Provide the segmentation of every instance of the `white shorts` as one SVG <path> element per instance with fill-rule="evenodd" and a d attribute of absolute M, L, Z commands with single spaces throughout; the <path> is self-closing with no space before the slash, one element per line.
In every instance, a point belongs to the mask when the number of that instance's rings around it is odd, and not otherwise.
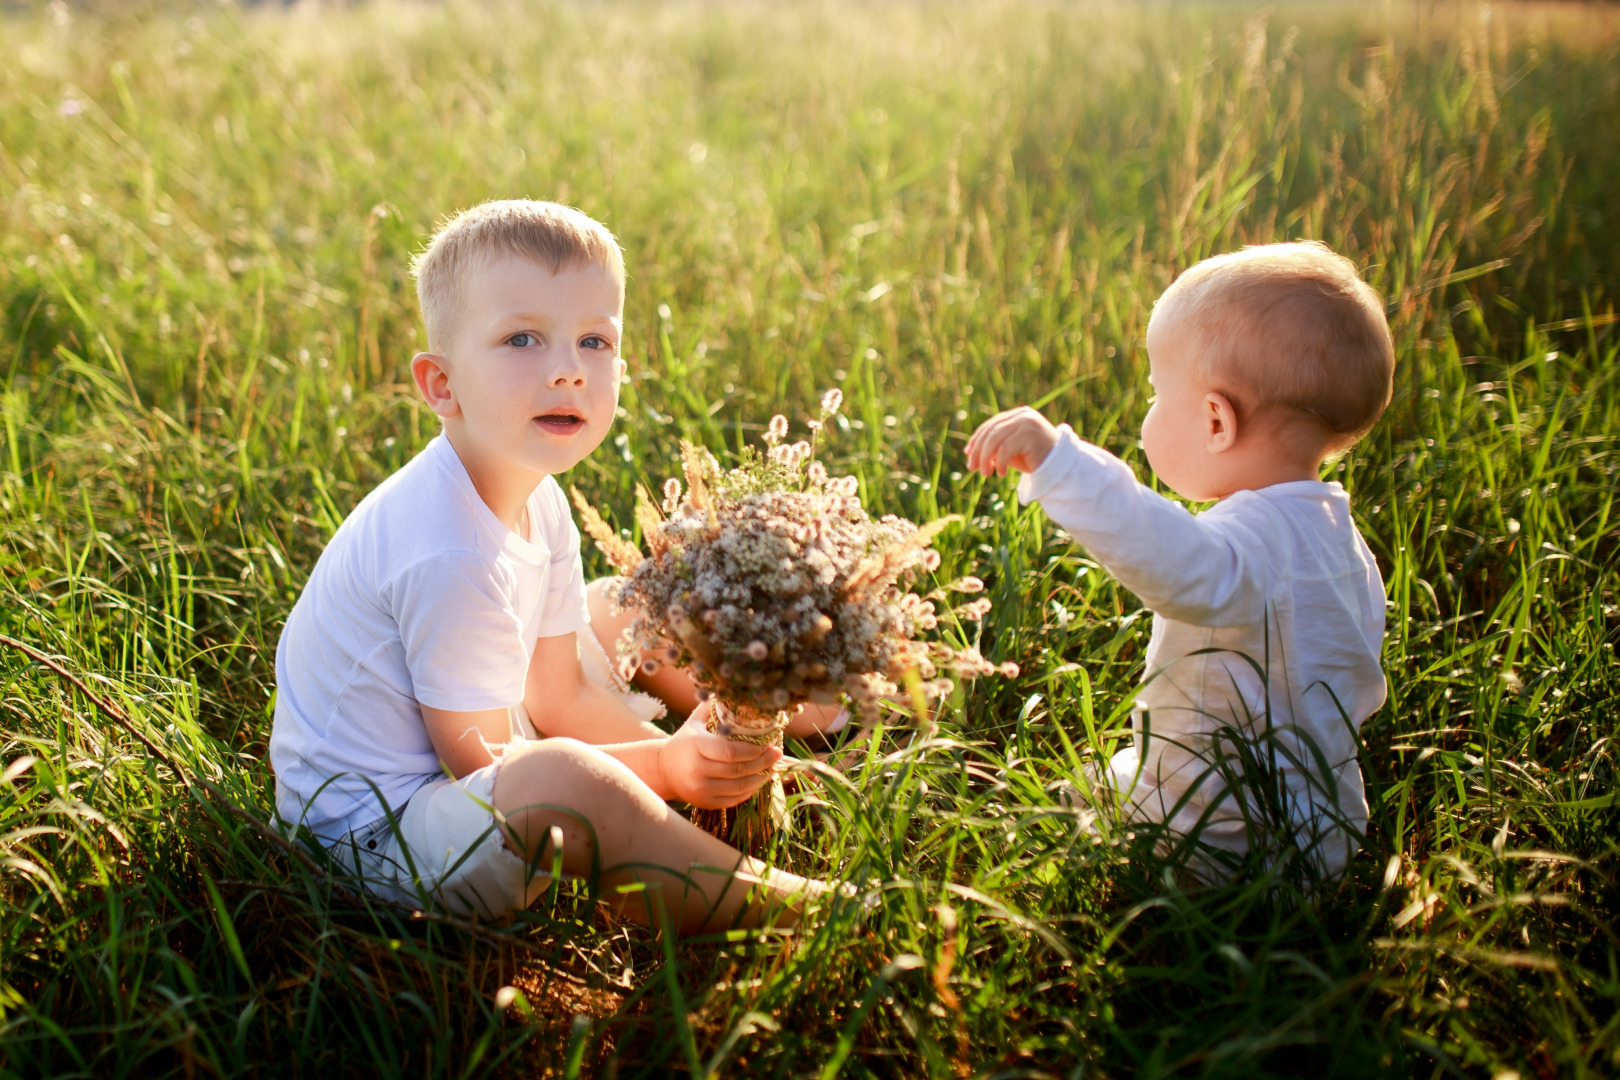
<path fill-rule="evenodd" d="M 491 799 L 499 765 L 499 760 L 456 779 L 433 780 L 415 791 L 404 805 L 393 809 L 393 822 L 387 817 L 355 830 L 330 846 L 329 851 L 376 897 L 417 909 L 439 908 L 454 914 L 501 920 L 533 903 L 550 883 L 549 875 L 509 850 L 497 828 Z M 618 693 L 638 716 L 651 721 L 664 714 L 663 704 L 625 685 L 589 626 L 577 633 L 585 677 Z M 513 743 L 536 736 L 521 704 L 512 708 Z M 542 865 L 550 865 L 550 852 L 542 852 Z"/>

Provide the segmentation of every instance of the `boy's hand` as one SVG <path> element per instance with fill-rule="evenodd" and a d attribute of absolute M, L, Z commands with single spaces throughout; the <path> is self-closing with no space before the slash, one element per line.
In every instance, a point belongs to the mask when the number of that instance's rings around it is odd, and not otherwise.
<path fill-rule="evenodd" d="M 732 741 L 705 729 L 711 703 L 703 702 L 690 716 L 683 726 L 659 746 L 658 764 L 668 796 L 703 809 L 721 809 L 737 805 L 760 788 L 770 777 L 772 771 L 783 755 L 782 749 Z"/>
<path fill-rule="evenodd" d="M 986 476 L 1005 476 L 1011 469 L 1030 474 L 1040 467 L 1059 440 L 1058 430 L 1037 411 L 1027 405 L 998 414 L 981 424 L 970 439 L 967 449 L 967 467 Z"/>

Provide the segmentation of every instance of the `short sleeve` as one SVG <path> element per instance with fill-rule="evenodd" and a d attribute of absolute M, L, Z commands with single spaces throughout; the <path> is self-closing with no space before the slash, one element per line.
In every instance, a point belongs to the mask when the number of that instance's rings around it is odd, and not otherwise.
<path fill-rule="evenodd" d="M 447 551 L 408 567 L 390 580 L 384 591 L 397 624 L 415 699 L 422 705 L 449 711 L 473 711 L 507 707 L 522 700 L 529 660 L 522 643 L 522 627 L 515 608 L 511 583 L 499 580 L 490 564 L 474 551 Z"/>
<path fill-rule="evenodd" d="M 539 504 L 534 518 L 541 523 L 545 544 L 551 555 L 547 589 L 538 625 L 538 637 L 556 637 L 575 632 L 590 624 L 581 551 L 581 537 L 560 487 L 553 478 L 547 477 L 534 497 Z"/>

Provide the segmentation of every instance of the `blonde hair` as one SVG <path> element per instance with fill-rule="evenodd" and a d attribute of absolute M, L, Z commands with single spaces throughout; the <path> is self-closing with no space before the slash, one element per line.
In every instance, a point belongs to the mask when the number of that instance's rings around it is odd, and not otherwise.
<path fill-rule="evenodd" d="M 622 253 L 613 234 L 603 225 L 577 209 L 553 202 L 529 200 L 494 200 L 477 205 L 447 219 L 412 263 L 418 296 L 431 350 L 442 353 L 453 335 L 462 300 L 462 284 L 470 272 L 501 256 L 526 257 L 554 272 L 570 266 L 597 265 L 608 271 L 622 286 L 625 275 Z"/>
<path fill-rule="evenodd" d="M 1201 372 L 1232 400 L 1241 420 L 1281 406 L 1312 418 L 1331 433 L 1342 450 L 1371 430 L 1392 397 L 1394 358 L 1392 340 L 1379 294 L 1360 277 L 1353 263 L 1318 241 L 1255 246 L 1202 261 L 1182 274 L 1158 300 L 1151 320 L 1172 319 L 1193 336 Z"/>

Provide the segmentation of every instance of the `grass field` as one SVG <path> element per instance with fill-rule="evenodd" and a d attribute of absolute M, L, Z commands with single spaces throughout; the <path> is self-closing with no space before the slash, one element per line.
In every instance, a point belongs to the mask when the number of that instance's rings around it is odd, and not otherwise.
<path fill-rule="evenodd" d="M 339 10 L 212 7 L 96 17 L 61 5 L 0 15 L 0 1076 L 964 1076 L 1604 1076 L 1620 1072 L 1620 809 L 1615 802 L 1620 706 L 1620 321 L 1620 10 L 1552 5 L 888 4 L 409 4 L 389 0 Z M 276 635 L 320 549 L 347 510 L 433 433 L 404 366 L 422 339 L 407 262 L 441 215 L 489 196 L 567 199 L 610 224 L 627 249 L 629 382 L 615 435 L 569 478 L 628 523 L 633 484 L 670 474 L 678 435 L 735 448 L 778 409 L 802 425 L 823 388 L 842 385 L 849 403 L 828 455 L 861 478 L 867 505 L 923 519 L 958 511 L 940 574 L 980 573 L 994 601 L 983 650 L 1023 668 L 950 701 L 928 740 L 897 731 L 797 817 L 776 861 L 857 884 L 795 933 L 673 942 L 609 919 L 582 882 L 558 887 L 513 925 L 470 927 L 365 904 L 254 828 L 272 804 L 266 753 Z M 1376 431 L 1329 475 L 1347 485 L 1389 588 L 1388 703 L 1362 729 L 1373 824 L 1348 881 L 1311 897 L 1295 867 L 1194 890 L 1137 833 L 1095 839 L 1056 795 L 1121 736 L 1147 636 L 1139 605 L 1002 483 L 962 478 L 965 435 L 995 408 L 1032 401 L 1133 461 L 1146 395 L 1143 332 L 1152 299 L 1190 262 L 1246 243 L 1317 236 L 1352 256 L 1389 300 L 1399 364 L 1395 402 Z"/>

